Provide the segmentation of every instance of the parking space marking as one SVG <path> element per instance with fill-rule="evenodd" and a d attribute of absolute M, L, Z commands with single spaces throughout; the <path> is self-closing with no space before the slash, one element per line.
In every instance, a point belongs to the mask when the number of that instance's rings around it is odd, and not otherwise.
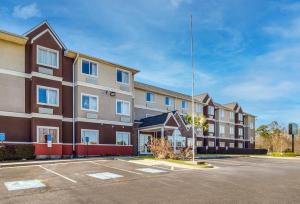
<path fill-rule="evenodd" d="M 135 174 L 140 175 L 142 175 L 142 173 L 132 171 L 124 169 L 113 167 L 106 165 L 97 163 L 97 162 L 90 161 L 90 163 L 91 163 L 101 166 L 117 170 L 126 172 Z"/>
<path fill-rule="evenodd" d="M 65 179 L 74 183 L 76 183 L 78 182 L 74 180 L 65 176 L 54 171 L 43 166 L 39 165 L 39 167 L 49 172 L 61 177 Z"/>
<path fill-rule="evenodd" d="M 124 177 L 121 175 L 108 172 L 104 172 L 102 173 L 97 173 L 91 174 L 87 174 L 88 176 L 103 180 L 114 179 Z"/>
<path fill-rule="evenodd" d="M 22 190 L 27 189 L 37 188 L 46 187 L 45 183 L 44 185 L 40 180 L 24 180 L 22 181 L 17 181 L 5 182 L 4 184 L 6 187 L 8 191 Z"/>
<path fill-rule="evenodd" d="M 157 169 L 151 168 L 140 168 L 135 170 L 142 171 L 148 173 L 166 173 L 167 171 Z"/>

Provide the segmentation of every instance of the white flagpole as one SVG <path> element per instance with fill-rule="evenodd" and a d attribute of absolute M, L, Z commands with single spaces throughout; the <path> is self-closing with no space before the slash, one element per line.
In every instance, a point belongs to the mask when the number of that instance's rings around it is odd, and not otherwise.
<path fill-rule="evenodd" d="M 190 39 L 191 53 L 191 57 L 192 75 L 192 135 L 193 139 L 192 150 L 193 151 L 192 158 L 193 162 L 195 162 L 195 123 L 194 106 L 194 81 L 195 75 L 194 64 L 193 45 L 193 39 L 192 22 L 192 14 L 190 17 Z"/>

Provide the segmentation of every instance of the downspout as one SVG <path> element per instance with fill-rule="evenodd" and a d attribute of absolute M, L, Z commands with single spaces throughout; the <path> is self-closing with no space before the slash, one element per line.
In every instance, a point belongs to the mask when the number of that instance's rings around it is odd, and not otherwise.
<path fill-rule="evenodd" d="M 75 156 L 75 139 L 76 141 L 75 136 L 75 64 L 78 59 L 79 55 L 77 54 L 76 53 L 76 57 L 73 63 L 73 71 L 72 82 L 73 80 L 72 87 L 72 93 L 73 91 L 72 98 L 72 108 L 73 112 L 72 119 L 72 127 L 73 129 L 72 134 L 73 132 L 72 137 L 72 153 L 74 158 Z"/>

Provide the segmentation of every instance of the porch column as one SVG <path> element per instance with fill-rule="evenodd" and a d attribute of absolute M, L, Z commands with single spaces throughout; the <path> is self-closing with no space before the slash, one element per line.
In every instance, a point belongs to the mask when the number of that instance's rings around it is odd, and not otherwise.
<path fill-rule="evenodd" d="M 162 127 L 161 130 L 161 138 L 165 138 L 164 133 L 164 127 Z"/>
<path fill-rule="evenodd" d="M 138 144 L 137 145 L 138 150 L 137 148 L 138 152 L 138 155 L 140 155 L 140 131 L 138 128 L 138 131 L 137 138 L 138 136 L 137 141 Z"/>

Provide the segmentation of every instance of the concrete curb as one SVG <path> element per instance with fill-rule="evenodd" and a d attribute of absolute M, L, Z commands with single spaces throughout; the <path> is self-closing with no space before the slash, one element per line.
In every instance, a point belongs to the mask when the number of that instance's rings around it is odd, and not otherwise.
<path fill-rule="evenodd" d="M 12 167 L 23 166 L 31 166 L 47 164 L 67 163 L 73 163 L 85 161 L 103 160 L 114 160 L 117 158 L 115 157 L 94 157 L 90 158 L 84 158 L 66 159 L 48 160 L 44 160 L 26 161 L 14 162 L 0 163 L 0 168 Z"/>
<path fill-rule="evenodd" d="M 253 158 L 257 158 L 272 159 L 277 159 L 292 160 L 300 160 L 300 157 L 299 156 L 293 157 L 280 157 L 266 156 L 249 156 Z"/>

